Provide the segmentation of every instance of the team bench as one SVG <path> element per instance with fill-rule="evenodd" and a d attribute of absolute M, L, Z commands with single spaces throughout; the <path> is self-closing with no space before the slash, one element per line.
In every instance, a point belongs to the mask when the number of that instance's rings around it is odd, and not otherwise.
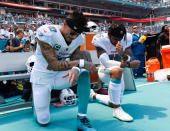
<path fill-rule="evenodd" d="M 22 52 L 18 53 L 0 53 L 0 81 L 5 81 L 9 80 L 22 79 L 29 78 L 30 76 L 30 74 L 26 72 L 27 69 L 26 70 L 26 66 L 25 64 L 28 58 L 32 55 L 33 55 L 33 52 Z M 16 73 L 18 72 L 24 72 L 26 73 Z"/>
<path fill-rule="evenodd" d="M 18 53 L 14 52 L 16 53 L 0 53 L 0 81 L 3 81 L 4 83 L 9 80 L 25 79 L 29 79 L 31 74 L 27 73 L 26 65 L 25 64 L 28 58 L 32 55 L 33 55 L 33 52 L 22 52 Z M 1 95 L 0 97 L 0 103 L 4 103 L 5 101 L 3 97 Z"/>

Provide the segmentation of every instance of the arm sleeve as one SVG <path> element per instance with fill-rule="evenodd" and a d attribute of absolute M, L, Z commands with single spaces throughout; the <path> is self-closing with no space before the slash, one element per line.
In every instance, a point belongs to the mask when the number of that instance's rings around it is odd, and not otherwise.
<path fill-rule="evenodd" d="M 109 68 L 115 66 L 121 67 L 120 66 L 121 64 L 122 63 L 114 60 L 110 60 L 108 55 L 105 53 L 104 53 L 100 55 L 99 59 L 101 63 L 105 68 Z"/>
<path fill-rule="evenodd" d="M 96 47 L 100 47 L 106 51 L 107 51 L 107 50 L 103 43 L 105 42 L 102 37 L 99 36 L 101 35 L 95 35 L 92 40 L 92 44 Z"/>

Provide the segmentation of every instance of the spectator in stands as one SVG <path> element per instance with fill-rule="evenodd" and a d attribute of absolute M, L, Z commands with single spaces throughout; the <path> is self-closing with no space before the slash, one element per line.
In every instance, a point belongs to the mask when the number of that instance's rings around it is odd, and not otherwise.
<path fill-rule="evenodd" d="M 14 38 L 15 36 L 14 28 L 12 27 L 8 27 L 8 37 L 10 40 L 10 35 L 12 34 Z"/>
<path fill-rule="evenodd" d="M 2 30 L 3 28 L 1 24 L 0 26 L 0 40 L 2 40 L 4 38 L 2 34 Z"/>
<path fill-rule="evenodd" d="M 1 29 L 1 33 L 2 39 L 8 39 L 9 31 L 8 33 L 7 25 L 3 25 Z"/>
<path fill-rule="evenodd" d="M 167 45 L 170 44 L 169 41 L 169 32 L 168 25 L 164 25 L 162 28 L 162 29 L 159 36 L 158 35 L 157 46 L 157 50 L 156 48 L 157 52 L 156 54 L 158 59 L 159 59 L 161 67 L 162 69 L 162 57 L 160 51 L 163 45 Z"/>
<path fill-rule="evenodd" d="M 132 26 L 132 33 L 133 31 L 132 38 L 132 42 L 131 46 L 132 54 L 132 60 L 139 60 L 141 62 L 139 68 L 137 69 L 133 69 L 133 73 L 135 78 L 140 77 L 144 77 L 143 75 L 144 71 L 145 61 L 145 57 L 147 54 L 146 50 L 145 45 L 144 43 L 140 43 L 138 42 L 141 36 L 142 36 L 140 32 L 139 34 L 139 31 L 138 26 Z"/>
<path fill-rule="evenodd" d="M 24 45 L 24 49 L 23 47 L 24 51 L 25 52 L 30 52 L 31 50 L 30 42 L 28 41 L 26 41 Z"/>
<path fill-rule="evenodd" d="M 17 30 L 16 33 L 16 37 L 12 39 L 12 43 L 8 44 L 9 48 L 8 46 L 8 51 L 13 52 L 20 52 L 24 51 L 22 50 L 24 46 L 21 42 L 22 39 L 24 34 L 22 30 Z"/>
<path fill-rule="evenodd" d="M 6 44 L 5 48 L 7 52 L 10 52 L 10 46 L 12 46 L 13 34 L 12 35 L 11 33 L 9 38 L 11 38 L 7 40 L 7 44 Z"/>
<path fill-rule="evenodd" d="M 25 26 L 24 30 L 24 34 L 23 41 L 24 39 L 27 43 L 27 41 L 30 42 L 29 33 L 27 28 Z"/>
<path fill-rule="evenodd" d="M 29 31 L 30 41 L 34 40 L 35 36 L 35 32 L 36 34 L 34 26 L 31 26 L 31 29 Z"/>

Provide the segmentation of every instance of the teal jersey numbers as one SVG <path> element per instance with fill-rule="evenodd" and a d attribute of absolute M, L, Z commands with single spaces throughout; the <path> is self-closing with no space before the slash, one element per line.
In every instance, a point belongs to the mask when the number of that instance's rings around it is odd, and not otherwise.
<path fill-rule="evenodd" d="M 49 28 L 51 32 L 57 32 L 56 28 L 52 26 L 47 27 Z"/>

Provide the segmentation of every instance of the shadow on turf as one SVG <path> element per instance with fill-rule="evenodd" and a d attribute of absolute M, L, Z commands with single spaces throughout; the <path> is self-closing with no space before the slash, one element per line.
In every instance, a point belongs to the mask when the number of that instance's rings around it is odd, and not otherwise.
<path fill-rule="evenodd" d="M 143 119 L 145 115 L 146 116 L 147 116 L 149 120 L 154 120 L 160 118 L 167 117 L 167 115 L 163 112 L 167 110 L 167 109 L 163 107 L 151 106 L 146 105 L 134 104 L 123 104 L 122 106 L 125 110 L 126 111 L 131 115 L 133 116 L 134 120 L 137 119 Z"/>

